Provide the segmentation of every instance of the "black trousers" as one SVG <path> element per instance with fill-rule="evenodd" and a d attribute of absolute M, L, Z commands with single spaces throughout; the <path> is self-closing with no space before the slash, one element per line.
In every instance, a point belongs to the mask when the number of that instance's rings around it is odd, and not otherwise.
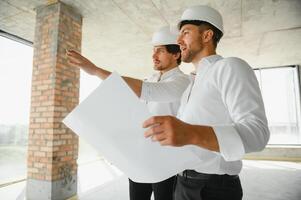
<path fill-rule="evenodd" d="M 241 184 L 238 176 L 223 175 L 209 174 L 204 174 L 191 170 L 186 170 L 186 174 L 184 170 L 183 175 L 178 175 L 177 179 L 177 183 L 175 187 L 174 200 L 241 200 L 243 195 Z"/>
<path fill-rule="evenodd" d="M 174 176 L 161 182 L 150 184 L 152 183 L 137 183 L 129 179 L 129 186 L 130 200 L 150 200 L 152 192 L 154 192 L 154 199 L 157 200 L 173 200 L 173 195 L 174 185 L 176 180 L 176 176 Z"/>

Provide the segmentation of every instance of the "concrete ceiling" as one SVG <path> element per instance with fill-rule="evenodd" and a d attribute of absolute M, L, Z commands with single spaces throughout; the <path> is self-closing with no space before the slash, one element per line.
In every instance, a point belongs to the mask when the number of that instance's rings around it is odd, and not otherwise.
<path fill-rule="evenodd" d="M 152 72 L 152 65 L 151 58 L 152 48 L 150 44 L 152 33 L 160 27 L 168 24 L 175 25 L 184 9 L 192 5 L 207 4 L 219 10 L 224 18 L 225 35 L 221 42 L 219 49 L 220 54 L 228 56 L 232 56 L 232 52 L 239 53 L 235 56 L 243 57 L 254 66 L 263 65 L 270 65 L 275 63 L 263 63 L 267 59 L 260 60 L 262 43 L 266 42 L 268 46 L 263 48 L 269 48 L 269 42 L 263 39 L 266 33 L 285 30 L 288 31 L 301 28 L 301 0 L 190 0 L 89 0 L 85 1 L 81 0 L 60 0 L 74 8 L 83 16 L 83 28 L 82 53 L 89 58 L 99 66 L 109 66 L 108 69 L 117 71 L 123 74 L 129 75 L 141 78 Z M 0 29 L 33 42 L 35 22 L 35 7 L 46 5 L 50 1 L 42 0 L 0 0 Z M 191 70 L 191 65 L 184 65 L 183 69 L 186 73 Z M 300 41 L 299 33 L 295 33 L 296 40 Z M 296 55 L 300 58 L 300 54 Z"/>

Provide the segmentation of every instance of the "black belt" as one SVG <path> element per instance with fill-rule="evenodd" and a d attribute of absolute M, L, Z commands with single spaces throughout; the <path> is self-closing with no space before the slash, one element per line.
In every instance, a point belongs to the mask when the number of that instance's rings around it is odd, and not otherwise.
<path fill-rule="evenodd" d="M 195 170 L 186 170 L 180 173 L 178 173 L 178 175 L 186 178 L 194 179 L 198 179 L 198 180 L 202 179 L 204 180 L 212 178 L 220 178 L 220 177 L 224 178 L 233 179 L 238 178 L 238 175 L 234 175 L 222 174 L 223 175 L 215 174 L 208 174 L 196 172 Z"/>

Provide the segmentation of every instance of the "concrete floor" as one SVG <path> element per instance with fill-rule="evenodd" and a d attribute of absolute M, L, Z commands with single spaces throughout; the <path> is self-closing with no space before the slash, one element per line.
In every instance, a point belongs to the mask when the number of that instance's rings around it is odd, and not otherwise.
<path fill-rule="evenodd" d="M 245 160 L 243 169 L 240 175 L 244 192 L 244 196 L 243 200 L 301 200 L 301 163 L 267 161 L 255 161 Z M 128 199 L 128 179 L 117 169 L 108 163 L 102 160 L 97 161 L 84 164 L 79 166 L 79 182 L 78 186 L 79 200 L 124 200 Z M 10 200 L 17 199 L 19 200 L 24 199 L 24 194 L 25 182 L 21 182 L 10 186 L 0 188 L 0 195 L 1 199 Z"/>

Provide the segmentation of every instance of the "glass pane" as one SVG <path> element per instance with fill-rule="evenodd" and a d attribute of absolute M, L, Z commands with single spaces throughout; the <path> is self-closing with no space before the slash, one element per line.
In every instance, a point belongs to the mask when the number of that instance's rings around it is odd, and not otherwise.
<path fill-rule="evenodd" d="M 269 144 L 301 144 L 300 129 L 299 127 L 300 123 L 300 99 L 298 77 L 298 72 L 296 67 L 285 67 L 281 68 L 269 68 L 265 69 L 257 70 L 256 74 L 260 84 L 265 105 L 265 108 L 269 124 L 269 128 L 271 133 Z"/>
<path fill-rule="evenodd" d="M 101 82 L 101 80 L 99 78 L 89 75 L 81 70 L 80 79 L 80 102 L 82 102 Z M 100 157 L 100 156 L 92 146 L 88 144 L 85 140 L 79 137 L 79 148 L 78 163 L 79 165 L 82 164 L 92 161 L 98 160 Z"/>
<path fill-rule="evenodd" d="M 32 68 L 33 48 L 0 36 L 0 90 L 1 94 L 0 103 L 0 177 L 0 184 L 8 183 L 14 181 L 26 178 L 26 160 L 28 136 L 28 131 L 30 107 L 31 81 Z"/>

